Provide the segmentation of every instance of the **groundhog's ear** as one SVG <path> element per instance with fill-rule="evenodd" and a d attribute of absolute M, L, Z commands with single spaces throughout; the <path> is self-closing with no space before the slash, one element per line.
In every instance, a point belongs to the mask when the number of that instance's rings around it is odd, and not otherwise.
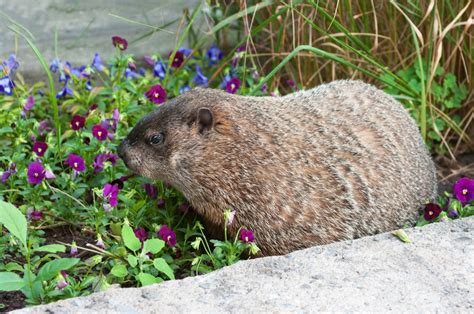
<path fill-rule="evenodd" d="M 199 132 L 202 133 L 208 131 L 213 128 L 214 122 L 214 118 L 212 112 L 209 108 L 203 107 L 202 107 L 198 109 L 197 118 L 197 124 L 199 128 Z"/>

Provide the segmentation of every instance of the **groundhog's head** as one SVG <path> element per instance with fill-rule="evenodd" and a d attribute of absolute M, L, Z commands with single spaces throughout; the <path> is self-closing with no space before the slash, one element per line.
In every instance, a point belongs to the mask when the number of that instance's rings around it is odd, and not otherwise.
<path fill-rule="evenodd" d="M 214 167 L 212 163 L 219 162 L 219 148 L 224 143 L 228 147 L 230 137 L 234 137 L 236 132 L 229 132 L 233 127 L 231 119 L 225 112 L 226 103 L 231 99 L 222 92 L 203 89 L 198 89 L 186 93 L 160 106 L 155 110 L 142 118 L 119 146 L 119 155 L 132 171 L 140 175 L 169 182 L 175 186 L 184 189 L 200 175 L 205 176 L 205 172 Z"/>

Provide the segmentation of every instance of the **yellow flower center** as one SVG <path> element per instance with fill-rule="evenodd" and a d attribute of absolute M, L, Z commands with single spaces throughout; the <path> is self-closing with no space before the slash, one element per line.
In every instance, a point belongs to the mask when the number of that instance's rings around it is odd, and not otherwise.
<path fill-rule="evenodd" d="M 78 121 L 75 122 L 75 123 L 78 128 L 80 125 Z"/>
<path fill-rule="evenodd" d="M 98 131 L 98 136 L 101 137 L 102 135 L 102 131 Z"/>
<path fill-rule="evenodd" d="M 74 162 L 73 166 L 74 164 L 74 168 L 77 168 L 78 167 L 78 163 L 76 162 Z"/>
<path fill-rule="evenodd" d="M 463 189 L 462 191 L 462 195 L 467 195 L 468 191 L 467 189 Z"/>
<path fill-rule="evenodd" d="M 36 177 L 40 176 L 39 175 L 39 173 L 35 172 L 34 175 Z"/>
<path fill-rule="evenodd" d="M 249 239 L 247 235 L 245 238 L 245 242 L 249 242 Z"/>
<path fill-rule="evenodd" d="M 167 240 L 168 241 L 170 241 L 171 237 L 172 236 L 168 235 Z"/>
<path fill-rule="evenodd" d="M 235 84 L 232 83 L 231 85 L 231 89 L 234 89 L 235 88 Z"/>
<path fill-rule="evenodd" d="M 154 96 L 155 98 L 159 98 L 159 93 L 155 93 Z"/>
<path fill-rule="evenodd" d="M 434 214 L 432 213 L 434 212 L 430 211 L 428 213 L 430 216 Z"/>
<path fill-rule="evenodd" d="M 41 153 L 42 151 L 42 149 L 40 148 L 38 148 L 38 152 Z"/>

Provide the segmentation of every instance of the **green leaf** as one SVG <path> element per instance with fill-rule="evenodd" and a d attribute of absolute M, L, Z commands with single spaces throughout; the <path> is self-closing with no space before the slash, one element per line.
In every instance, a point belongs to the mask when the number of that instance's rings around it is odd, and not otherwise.
<path fill-rule="evenodd" d="M 394 231 L 393 230 L 392 235 L 393 235 L 397 237 L 402 241 L 405 243 L 411 243 L 411 241 L 406 233 L 403 229 L 399 229 Z"/>
<path fill-rule="evenodd" d="M 23 272 L 23 266 L 20 265 L 20 264 L 12 262 L 11 262 L 6 265 L 5 266 L 5 270 L 10 271 L 8 272 L 15 270 L 21 272 Z"/>
<path fill-rule="evenodd" d="M 34 249 L 33 252 L 43 252 L 56 253 L 60 252 L 64 253 L 66 251 L 66 247 L 64 245 L 56 244 L 52 244 L 48 245 L 45 245 Z"/>
<path fill-rule="evenodd" d="M 111 273 L 115 276 L 121 278 L 125 277 L 128 273 L 126 266 L 122 264 L 117 264 L 111 269 Z"/>
<path fill-rule="evenodd" d="M 137 276 L 137 278 L 143 286 L 145 286 L 150 285 L 155 283 L 159 283 L 163 281 L 163 279 L 155 277 L 149 274 L 145 273 L 139 273 Z"/>
<path fill-rule="evenodd" d="M 21 211 L 11 204 L 0 200 L 0 223 L 4 225 L 9 231 L 13 235 L 18 238 L 25 248 L 27 247 L 27 224 L 25 216 L 21 212 Z"/>
<path fill-rule="evenodd" d="M 129 263 L 131 267 L 133 267 L 137 266 L 138 262 L 137 257 L 131 254 L 130 253 L 127 257 L 128 263 Z"/>
<path fill-rule="evenodd" d="M 171 268 L 163 258 L 155 258 L 153 262 L 154 267 L 159 271 L 162 272 L 168 276 L 169 278 L 174 280 L 175 278 L 173 271 Z"/>
<path fill-rule="evenodd" d="M 159 252 L 165 246 L 165 242 L 163 240 L 159 239 L 149 239 L 144 242 L 144 246 L 143 249 L 144 253 L 146 253 L 150 252 L 153 254 L 155 254 Z"/>
<path fill-rule="evenodd" d="M 11 272 L 0 272 L 0 291 L 14 291 L 22 289 L 25 284 L 25 283 L 22 278 L 15 273 Z"/>
<path fill-rule="evenodd" d="M 51 261 L 42 266 L 37 275 L 36 281 L 42 281 L 49 280 L 53 278 L 62 270 L 67 270 L 71 268 L 77 264 L 81 260 L 77 258 L 64 258 Z"/>
<path fill-rule="evenodd" d="M 139 240 L 135 235 L 132 228 L 128 225 L 124 224 L 122 228 L 122 238 L 126 247 L 135 252 L 135 251 L 139 250 L 141 246 L 141 242 Z"/>

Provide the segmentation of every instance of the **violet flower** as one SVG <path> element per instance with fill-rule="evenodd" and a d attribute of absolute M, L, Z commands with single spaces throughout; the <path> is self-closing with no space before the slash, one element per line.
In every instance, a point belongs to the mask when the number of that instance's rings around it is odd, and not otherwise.
<path fill-rule="evenodd" d="M 49 120 L 45 119 L 40 122 L 38 127 L 38 131 L 40 135 L 43 135 L 45 131 L 47 131 L 52 130 L 50 124 Z"/>
<path fill-rule="evenodd" d="M 155 185 L 148 183 L 144 183 L 142 186 L 145 190 L 146 193 L 150 198 L 155 199 L 157 198 L 158 192 L 157 188 Z"/>
<path fill-rule="evenodd" d="M 34 97 L 31 94 L 27 99 L 24 105 L 23 106 L 23 112 L 21 113 L 25 113 L 31 110 L 35 103 Z"/>
<path fill-rule="evenodd" d="M 449 218 L 453 219 L 459 217 L 459 214 L 457 210 L 450 210 L 447 215 Z"/>
<path fill-rule="evenodd" d="M 134 232 L 135 236 L 143 243 L 148 237 L 148 235 L 145 229 L 141 227 L 140 227 L 134 230 Z"/>
<path fill-rule="evenodd" d="M 29 216 L 31 220 L 33 220 L 37 221 L 42 219 L 43 217 L 43 212 L 40 210 L 35 210 L 31 212 Z"/>
<path fill-rule="evenodd" d="M 242 228 L 240 231 L 240 237 L 241 241 L 245 243 L 249 243 L 254 242 L 254 234 L 252 230 Z"/>
<path fill-rule="evenodd" d="M 156 104 L 160 104 L 165 102 L 166 100 L 166 92 L 159 83 L 155 85 L 151 86 L 149 90 L 145 93 L 145 96 L 151 101 Z"/>
<path fill-rule="evenodd" d="M 182 47 L 181 47 L 176 51 L 183 53 L 185 57 L 187 57 L 192 54 L 192 52 L 193 50 L 188 48 Z"/>
<path fill-rule="evenodd" d="M 430 221 L 435 219 L 439 216 L 442 211 L 442 209 L 439 205 L 432 203 L 428 203 L 430 204 L 426 204 L 424 210 L 424 218 L 426 221 Z"/>
<path fill-rule="evenodd" d="M 454 193 L 457 199 L 461 202 L 463 206 L 473 200 L 474 200 L 474 180 L 470 179 L 466 177 L 463 177 L 456 182 L 453 187 Z"/>
<path fill-rule="evenodd" d="M 65 164 L 69 165 L 74 170 L 75 174 L 82 172 L 86 169 L 84 159 L 83 159 L 79 156 L 71 153 L 65 161 Z"/>
<path fill-rule="evenodd" d="M 71 126 L 72 129 L 77 131 L 83 128 L 85 124 L 86 118 L 79 115 L 74 115 L 71 120 L 70 122 Z"/>
<path fill-rule="evenodd" d="M 119 188 L 117 184 L 114 184 L 106 183 L 103 189 L 103 195 L 106 201 L 107 200 L 108 201 L 110 206 L 112 207 L 116 207 L 118 203 L 118 196 Z"/>
<path fill-rule="evenodd" d="M 179 88 L 179 93 L 182 94 L 186 92 L 191 90 L 190 86 L 189 85 L 185 85 Z"/>
<path fill-rule="evenodd" d="M 162 225 L 159 231 L 158 230 L 158 234 L 165 242 L 167 244 L 171 247 L 175 246 L 176 244 L 176 235 L 174 231 L 166 225 Z"/>
<path fill-rule="evenodd" d="M 241 84 L 241 82 L 239 78 L 234 77 L 228 82 L 227 82 L 226 86 L 226 90 L 228 93 L 235 94 L 239 88 Z"/>
<path fill-rule="evenodd" d="M 50 68 L 49 66 L 51 72 L 55 73 L 59 70 L 61 66 L 61 62 L 60 59 L 56 58 L 55 59 L 54 58 L 50 64 Z"/>
<path fill-rule="evenodd" d="M 174 58 L 172 62 L 171 67 L 177 68 L 181 66 L 184 60 L 184 54 L 182 52 L 178 51 L 176 51 Z M 171 56 L 171 53 L 170 54 Z"/>
<path fill-rule="evenodd" d="M 5 184 L 9 177 L 14 173 L 16 173 L 16 163 L 13 162 L 7 170 L 3 172 L 1 178 L 1 182 Z"/>
<path fill-rule="evenodd" d="M 100 125 L 94 125 L 92 129 L 93 136 L 100 141 L 103 141 L 107 139 L 108 133 L 107 129 L 103 127 L 103 126 L 99 124 Z"/>
<path fill-rule="evenodd" d="M 13 77 L 19 65 L 14 54 L 11 54 L 8 59 L 9 60 L 2 63 L 3 71 L 6 75 L 0 78 L 0 93 L 3 93 L 7 95 L 12 95 L 12 91 L 15 87 L 15 83 L 13 81 Z"/>
<path fill-rule="evenodd" d="M 128 68 L 125 70 L 125 74 L 124 74 L 126 79 L 135 79 L 139 77 L 139 74 L 132 70 Z"/>
<path fill-rule="evenodd" d="M 128 46 L 128 44 L 127 40 L 119 36 L 113 36 L 112 38 L 112 42 L 114 46 L 115 47 L 116 47 L 122 51 L 126 50 Z"/>
<path fill-rule="evenodd" d="M 144 58 L 144 60 L 148 65 L 153 66 L 155 65 L 155 60 L 150 56 L 146 55 L 142 58 Z"/>
<path fill-rule="evenodd" d="M 59 290 L 61 290 L 67 287 L 70 284 L 66 281 L 67 275 L 64 271 L 61 271 L 57 278 L 56 288 Z"/>
<path fill-rule="evenodd" d="M 165 208 L 166 204 L 166 201 L 163 199 L 159 199 L 157 203 L 157 207 L 161 209 L 161 208 Z"/>
<path fill-rule="evenodd" d="M 27 171 L 28 181 L 31 185 L 32 184 L 36 185 L 41 183 L 45 177 L 45 170 L 40 162 L 36 161 L 29 165 Z"/>
<path fill-rule="evenodd" d="M 94 159 L 93 163 L 94 173 L 97 173 L 103 171 L 104 167 L 104 163 L 108 161 L 111 162 L 112 166 L 115 166 L 117 159 L 118 161 L 118 156 L 112 153 L 101 153 L 103 154 L 98 154 Z"/>
<path fill-rule="evenodd" d="M 100 248 L 105 249 L 105 245 L 100 234 L 97 235 L 97 240 L 95 245 Z"/>
<path fill-rule="evenodd" d="M 48 147 L 48 145 L 44 142 L 40 141 L 36 141 L 33 145 L 32 149 L 36 154 L 37 156 L 42 157 L 45 153 Z"/>

